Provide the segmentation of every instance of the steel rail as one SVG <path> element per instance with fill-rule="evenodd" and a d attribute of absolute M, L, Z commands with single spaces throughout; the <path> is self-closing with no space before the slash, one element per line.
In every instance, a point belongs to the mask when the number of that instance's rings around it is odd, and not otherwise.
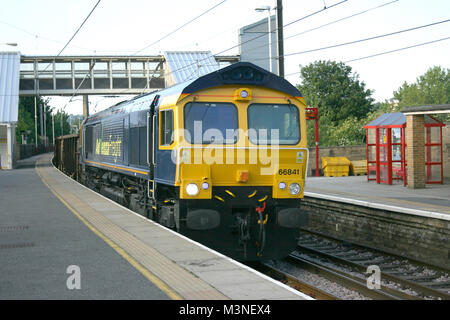
<path fill-rule="evenodd" d="M 353 275 L 329 266 L 321 265 L 304 257 L 300 257 L 292 253 L 286 260 L 290 261 L 313 273 L 315 273 L 341 285 L 345 287 L 358 292 L 366 296 L 375 300 L 414 300 L 421 299 L 382 285 L 380 289 L 370 289 L 367 285 L 366 279 Z"/>
<path fill-rule="evenodd" d="M 422 293 L 423 295 L 437 298 L 446 300 L 450 300 L 450 296 L 442 291 L 427 287 L 416 282 L 410 281 L 394 275 L 381 271 L 380 275 L 382 279 L 391 281 L 402 285 L 413 290 L 418 293 Z M 308 252 L 316 255 L 320 257 L 324 257 L 332 261 L 340 263 L 356 269 L 363 274 L 367 271 L 367 266 L 363 265 L 347 259 L 328 253 L 321 251 L 321 250 L 299 245 L 298 248 L 304 252 Z M 420 299 L 418 296 L 416 299 Z"/>
<path fill-rule="evenodd" d="M 257 264 L 252 264 L 251 267 L 265 274 L 278 281 L 280 281 L 295 289 L 312 297 L 318 300 L 341 300 L 340 298 L 334 295 L 312 285 L 300 280 L 294 276 L 275 267 L 264 263 L 259 263 Z"/>
<path fill-rule="evenodd" d="M 433 269 L 437 271 L 446 273 L 450 273 L 450 269 L 446 269 L 440 266 L 423 262 L 407 256 L 402 256 L 392 252 L 386 251 L 373 247 L 369 245 L 356 243 L 351 241 L 338 238 L 334 236 L 323 233 L 319 231 L 306 229 L 307 228 L 301 228 L 301 234 L 310 234 L 344 244 L 348 244 L 363 250 L 369 250 L 378 254 L 396 259 L 403 259 L 407 260 L 416 265 Z"/>

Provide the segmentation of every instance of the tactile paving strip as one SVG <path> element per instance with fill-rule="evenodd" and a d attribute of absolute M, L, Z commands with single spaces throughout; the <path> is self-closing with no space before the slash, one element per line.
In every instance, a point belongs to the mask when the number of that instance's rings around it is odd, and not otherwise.
<path fill-rule="evenodd" d="M 75 213 L 77 213 L 102 234 L 111 241 L 110 245 L 115 249 L 114 245 L 123 250 L 133 258 L 141 265 L 159 279 L 176 292 L 180 297 L 175 294 L 169 295 L 174 299 L 180 298 L 197 300 L 210 299 L 229 299 L 227 297 L 205 282 L 181 267 L 125 230 L 117 225 L 91 206 L 91 203 L 101 207 L 111 207 L 111 203 L 103 198 L 75 183 L 61 176 L 62 174 L 52 167 L 41 166 L 37 165 L 36 170 L 40 176 L 50 189 Z M 144 221 L 123 209 L 118 206 L 114 206 L 114 209 L 121 219 L 131 227 L 137 227 L 142 226 Z M 146 225 L 150 234 L 152 228 L 156 228 L 150 221 Z M 48 158 L 44 157 L 37 161 L 40 163 L 50 162 Z"/>

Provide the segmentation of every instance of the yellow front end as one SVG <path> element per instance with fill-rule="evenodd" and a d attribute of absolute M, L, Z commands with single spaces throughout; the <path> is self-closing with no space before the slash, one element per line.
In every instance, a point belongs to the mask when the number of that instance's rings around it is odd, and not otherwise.
<path fill-rule="evenodd" d="M 303 98 L 288 96 L 275 90 L 254 86 L 241 87 L 229 85 L 224 87 L 203 90 L 191 95 L 183 95 L 174 106 L 171 100 L 163 101 L 159 110 L 163 111 L 168 108 L 174 110 L 175 138 L 171 147 L 177 156 L 176 185 L 180 187 L 180 199 L 214 199 L 213 187 L 272 187 L 272 194 L 266 195 L 274 199 L 295 199 L 302 198 L 308 157 L 305 117 L 305 104 Z M 208 127 L 208 123 L 212 118 L 219 126 L 223 126 L 222 131 L 226 129 L 234 130 L 232 138 L 220 140 L 212 134 L 208 134 L 208 130 L 215 132 L 211 128 L 203 132 L 202 142 L 192 138 L 199 126 Z M 275 140 L 264 136 L 264 128 L 256 126 L 271 122 L 272 129 L 277 127 L 279 139 Z M 227 128 L 226 123 L 236 121 L 232 128 Z M 221 106 L 229 111 L 231 116 L 218 108 Z M 281 120 L 269 120 L 267 114 Z M 196 117 L 197 121 L 192 126 L 191 119 Z M 191 185 L 196 184 L 198 191 Z"/>

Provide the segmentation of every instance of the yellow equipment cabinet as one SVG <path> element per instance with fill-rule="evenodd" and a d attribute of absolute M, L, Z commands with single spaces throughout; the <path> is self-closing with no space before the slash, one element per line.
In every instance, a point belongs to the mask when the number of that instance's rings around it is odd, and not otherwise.
<path fill-rule="evenodd" d="M 322 168 L 325 176 L 332 177 L 348 176 L 349 174 L 349 167 L 351 163 L 346 157 L 322 157 Z"/>
<path fill-rule="evenodd" d="M 357 175 L 367 175 L 367 160 L 357 160 L 355 161 L 351 161 L 350 170 L 351 168 L 351 173 L 356 176 Z"/>

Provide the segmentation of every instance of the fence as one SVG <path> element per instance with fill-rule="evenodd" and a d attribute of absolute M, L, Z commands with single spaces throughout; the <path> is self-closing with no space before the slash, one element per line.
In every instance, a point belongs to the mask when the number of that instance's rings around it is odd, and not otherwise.
<path fill-rule="evenodd" d="M 55 147 L 51 144 L 47 146 L 43 144 L 39 144 L 36 148 L 36 144 L 22 144 L 16 146 L 16 159 L 19 160 L 25 159 L 30 157 L 36 155 L 48 152 L 53 152 L 54 148 Z"/>

